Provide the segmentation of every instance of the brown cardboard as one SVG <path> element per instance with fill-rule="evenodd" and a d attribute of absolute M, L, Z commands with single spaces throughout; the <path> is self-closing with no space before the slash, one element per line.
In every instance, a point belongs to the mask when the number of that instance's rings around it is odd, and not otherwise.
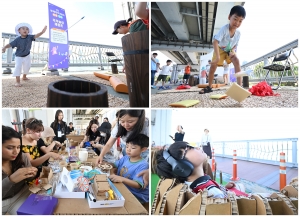
<path fill-rule="evenodd" d="M 289 185 L 286 185 L 281 191 L 282 193 L 289 197 L 298 197 L 298 190 L 296 190 L 293 186 Z"/>
<path fill-rule="evenodd" d="M 42 180 L 42 184 L 48 184 L 50 180 L 51 180 L 53 176 L 53 172 L 51 168 L 49 167 L 44 167 L 43 165 L 42 170 L 42 171 L 40 175 L 40 179 Z"/>
<path fill-rule="evenodd" d="M 95 175 L 94 180 L 94 181 L 99 182 L 107 182 L 108 179 L 106 174 L 97 174 L 99 175 Z"/>
<path fill-rule="evenodd" d="M 157 215 L 159 214 L 160 208 L 162 204 L 162 199 L 164 195 L 168 190 L 172 188 L 174 184 L 174 180 L 172 179 L 166 179 L 162 181 L 158 187 L 159 191 L 159 195 L 158 195 L 155 209 L 155 213 L 153 214 Z"/>
<path fill-rule="evenodd" d="M 70 140 L 76 141 L 80 144 L 83 140 L 84 139 L 84 135 L 69 135 L 71 134 L 65 136 Z"/>
<path fill-rule="evenodd" d="M 199 215 L 200 211 L 200 207 L 202 200 L 202 196 L 200 191 L 198 194 L 194 195 L 190 192 L 186 192 L 184 195 L 182 202 L 184 201 L 185 204 L 184 205 L 180 210 L 179 213 L 179 215 Z"/>
<path fill-rule="evenodd" d="M 294 215 L 293 211 L 290 209 L 284 201 L 269 201 L 270 206 L 272 210 L 273 215 Z"/>
<path fill-rule="evenodd" d="M 97 183 L 97 195 L 100 196 L 105 196 L 105 194 L 110 188 L 110 186 L 108 182 L 94 182 Z"/>
<path fill-rule="evenodd" d="M 256 215 L 257 213 L 257 203 L 255 199 L 241 198 L 237 198 L 237 202 L 239 214 L 242 215 Z"/>
<path fill-rule="evenodd" d="M 293 215 L 297 214 L 297 210 L 295 206 L 293 204 L 286 196 L 279 193 L 274 193 L 270 196 L 270 200 L 268 201 L 271 207 L 273 215 Z"/>
<path fill-rule="evenodd" d="M 84 215 L 82 214 L 91 215 L 148 215 L 147 211 L 139 202 L 123 183 L 114 183 L 114 184 L 125 199 L 124 207 L 104 208 L 95 208 L 91 209 L 88 204 L 87 199 L 72 199 L 58 198 L 58 202 L 57 206 L 54 211 L 54 215 Z"/>
<path fill-rule="evenodd" d="M 208 215 L 231 215 L 232 213 L 232 207 L 230 201 L 227 199 L 223 199 L 227 202 L 223 203 L 215 204 L 210 204 L 206 205 L 206 210 L 205 214 Z"/>
<path fill-rule="evenodd" d="M 239 85 L 235 83 L 234 82 L 231 86 L 225 93 L 226 94 L 232 98 L 233 99 L 239 102 L 241 102 L 247 98 L 247 97 L 251 95 L 251 92 L 248 91 L 239 86 Z"/>
<path fill-rule="evenodd" d="M 252 195 L 252 199 L 253 197 L 256 201 L 256 215 L 267 215 L 266 208 L 264 203 L 262 199 L 257 195 Z"/>
<path fill-rule="evenodd" d="M 166 203 L 164 208 L 167 215 L 174 215 L 177 202 L 180 190 L 182 189 L 183 185 L 184 184 L 180 184 L 169 190 L 166 194 Z"/>

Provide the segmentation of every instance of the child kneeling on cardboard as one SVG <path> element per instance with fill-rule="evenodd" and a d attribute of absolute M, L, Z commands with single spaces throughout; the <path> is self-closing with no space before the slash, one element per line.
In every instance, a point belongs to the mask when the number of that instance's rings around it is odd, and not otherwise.
<path fill-rule="evenodd" d="M 144 182 L 142 176 L 137 176 L 141 171 L 148 170 L 149 166 L 148 162 L 144 160 L 141 156 L 142 152 L 146 151 L 149 145 L 149 137 L 143 134 L 139 134 L 134 138 L 126 143 L 126 153 L 127 155 L 123 157 L 119 160 L 114 163 L 114 165 L 117 169 L 117 175 L 110 175 L 109 177 L 112 182 L 122 182 L 139 201 L 142 204 L 149 202 L 149 190 L 148 186 L 144 188 Z"/>

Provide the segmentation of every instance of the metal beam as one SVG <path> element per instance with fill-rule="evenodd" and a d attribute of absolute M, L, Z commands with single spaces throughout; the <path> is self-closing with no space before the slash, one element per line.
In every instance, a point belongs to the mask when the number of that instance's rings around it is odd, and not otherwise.
<path fill-rule="evenodd" d="M 178 2 L 157 2 L 157 4 L 163 14 L 170 26 L 173 30 L 179 40 L 183 40 L 188 41 L 189 39 L 189 33 L 187 25 L 184 18 L 180 13 L 180 7 Z"/>
<path fill-rule="evenodd" d="M 168 36 L 168 31 L 164 28 L 159 19 L 156 15 L 157 14 L 153 13 L 151 15 L 151 19 L 159 29 L 165 36 Z"/>

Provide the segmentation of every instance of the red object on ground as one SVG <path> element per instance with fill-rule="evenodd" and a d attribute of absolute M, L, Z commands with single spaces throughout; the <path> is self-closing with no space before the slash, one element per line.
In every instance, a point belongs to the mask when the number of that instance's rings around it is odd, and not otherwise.
<path fill-rule="evenodd" d="M 237 177 L 237 157 L 236 150 L 233 150 L 233 175 L 230 179 L 234 181 L 240 180 L 239 179 L 239 177 Z"/>
<path fill-rule="evenodd" d="M 268 82 L 262 81 L 264 82 L 261 82 L 256 85 L 252 86 L 253 87 L 248 90 L 253 94 L 251 95 L 262 96 L 277 96 L 281 95 L 277 93 L 275 95 L 272 89 L 267 83 Z"/>
<path fill-rule="evenodd" d="M 286 166 L 285 157 L 285 153 L 281 152 L 280 155 L 280 190 L 284 188 L 286 185 Z"/>
<path fill-rule="evenodd" d="M 188 89 L 192 88 L 188 85 L 181 85 L 176 88 L 178 90 L 184 89 Z"/>

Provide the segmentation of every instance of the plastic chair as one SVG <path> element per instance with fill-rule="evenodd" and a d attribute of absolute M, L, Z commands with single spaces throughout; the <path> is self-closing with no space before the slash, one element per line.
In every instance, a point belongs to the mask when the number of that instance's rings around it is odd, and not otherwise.
<path fill-rule="evenodd" d="M 281 54 L 277 54 L 274 58 L 271 65 L 263 67 L 263 69 L 264 69 L 268 70 L 266 76 L 265 75 L 265 80 L 267 83 L 268 76 L 270 71 L 274 71 L 281 72 L 280 78 L 277 87 L 272 88 L 273 90 L 277 90 L 280 87 L 284 73 L 289 70 L 290 70 L 296 81 L 297 83 L 298 79 L 295 75 L 294 70 L 294 64 L 290 58 L 291 53 L 293 53 L 298 63 L 298 60 L 293 51 L 293 49 L 290 49 L 290 50 L 286 52 Z"/>
<path fill-rule="evenodd" d="M 120 62 L 121 65 L 123 65 L 121 61 L 123 61 L 123 60 L 118 58 L 113 52 L 105 52 L 108 58 L 108 62 L 113 62 L 111 63 Z"/>

